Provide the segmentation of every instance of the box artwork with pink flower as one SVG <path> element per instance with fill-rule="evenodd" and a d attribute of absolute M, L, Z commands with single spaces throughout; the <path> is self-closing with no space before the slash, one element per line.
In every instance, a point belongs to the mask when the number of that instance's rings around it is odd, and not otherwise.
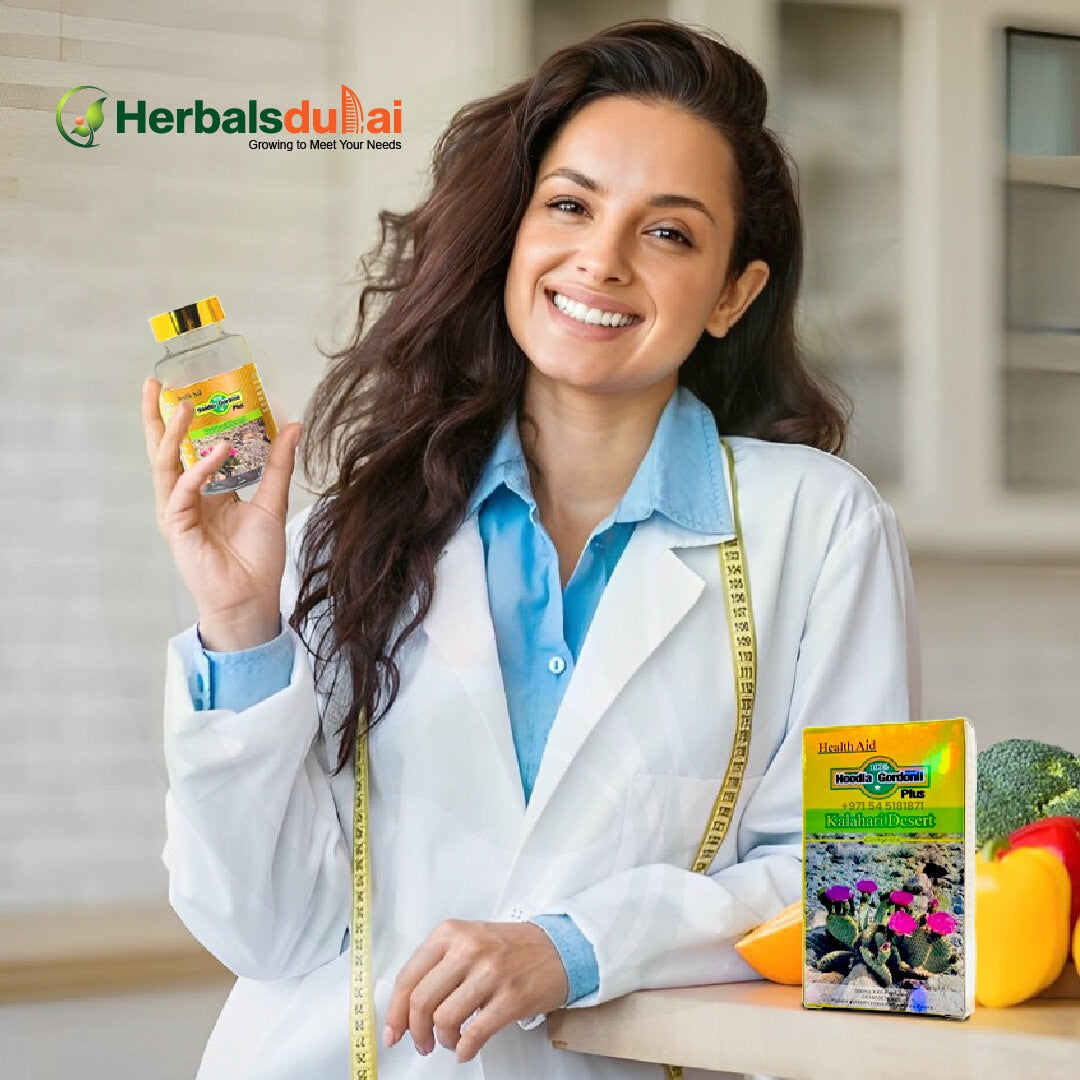
<path fill-rule="evenodd" d="M 961 718 L 910 723 L 806 728 L 803 745 L 804 906 L 803 1006 L 911 1013 L 958 1019 L 969 1017 L 974 1005 L 975 738 L 969 721 Z"/>

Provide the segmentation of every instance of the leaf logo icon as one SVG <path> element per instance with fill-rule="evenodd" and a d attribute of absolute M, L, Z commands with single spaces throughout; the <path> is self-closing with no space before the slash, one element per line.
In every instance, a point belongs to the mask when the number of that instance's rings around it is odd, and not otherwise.
<path fill-rule="evenodd" d="M 56 109 L 56 122 L 58 130 L 64 139 L 72 145 L 82 148 L 89 148 L 95 145 L 94 134 L 102 125 L 104 121 L 103 105 L 108 95 L 100 87 L 85 85 L 70 89 L 60 100 Z M 86 109 L 85 113 L 76 117 L 74 126 L 69 133 L 65 128 L 62 113 L 63 108 L 74 94 L 86 90 L 94 90 L 106 95 L 91 103 Z M 76 140 L 75 135 L 81 137 Z"/>

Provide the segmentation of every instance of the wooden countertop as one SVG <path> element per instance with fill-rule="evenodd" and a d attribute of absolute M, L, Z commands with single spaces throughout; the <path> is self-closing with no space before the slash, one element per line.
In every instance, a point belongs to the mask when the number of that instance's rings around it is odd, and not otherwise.
<path fill-rule="evenodd" d="M 979 1009 L 965 1022 L 899 1015 L 802 1009 L 800 989 L 760 982 L 640 992 L 595 1008 L 562 1011 L 549 1017 L 549 1035 L 558 1048 L 630 1059 L 809 1080 L 909 1080 L 1010 1080 L 1030 1074 L 1040 1080 L 1080 1077 L 1080 982 L 1070 962 L 1058 983 L 1039 999 L 1004 1010 Z M 227 983 L 231 975 L 196 943 L 169 908 L 157 905 L 0 916 L 0 1001 L 49 998 L 193 982 Z"/>
<path fill-rule="evenodd" d="M 194 940 L 172 910 L 162 904 L 119 907 L 89 908 L 0 915 L 0 1002 L 49 999 L 148 987 L 164 987 L 193 982 L 223 982 L 232 976 Z"/>
<path fill-rule="evenodd" d="M 763 1074 L 795 1080 L 959 1080 L 1014 1080 L 1022 1075 L 1051 1080 L 1080 1076 L 1080 999 L 1047 995 L 1008 1009 L 977 1009 L 966 1022 L 904 1015 L 801 1008 L 801 988 L 757 982 L 702 987 L 645 991 L 593 1008 L 564 1010 L 549 1017 L 548 1030 L 554 1046 L 567 1050 L 713 1070 Z M 1055 993 L 1073 993 L 1078 981 L 1072 971 L 1056 985 Z"/>

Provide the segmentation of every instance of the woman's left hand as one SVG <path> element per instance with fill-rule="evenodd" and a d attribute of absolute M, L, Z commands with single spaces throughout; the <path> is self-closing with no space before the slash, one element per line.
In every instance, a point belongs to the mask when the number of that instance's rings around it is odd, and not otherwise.
<path fill-rule="evenodd" d="M 536 924 L 450 920 L 439 925 L 404 965 L 395 982 L 384 1033 L 386 1046 L 394 1046 L 408 1029 L 419 1053 L 426 1055 L 434 1049 L 435 1042 L 456 1052 L 458 1062 L 471 1061 L 493 1034 L 510 1023 L 542 1014 L 563 1006 L 569 989 L 563 962 L 547 934 Z"/>

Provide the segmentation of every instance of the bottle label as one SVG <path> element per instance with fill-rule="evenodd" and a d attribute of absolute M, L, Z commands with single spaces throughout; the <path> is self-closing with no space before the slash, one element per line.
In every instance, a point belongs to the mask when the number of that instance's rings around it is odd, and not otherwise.
<path fill-rule="evenodd" d="M 232 486 L 231 481 L 261 471 L 266 462 L 271 441 L 277 436 L 277 430 L 255 364 L 248 363 L 231 371 L 185 386 L 161 390 L 161 411 L 166 424 L 180 401 L 190 400 L 194 411 L 193 420 L 180 446 L 185 468 L 192 467 L 200 457 L 207 456 L 219 442 L 226 440 L 232 444 L 232 452 L 207 486 Z"/>

